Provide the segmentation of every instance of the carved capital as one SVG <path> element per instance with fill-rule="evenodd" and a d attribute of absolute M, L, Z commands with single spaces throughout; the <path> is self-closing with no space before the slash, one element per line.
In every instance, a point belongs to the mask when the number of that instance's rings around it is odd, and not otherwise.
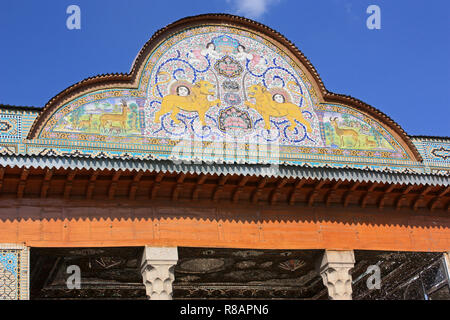
<path fill-rule="evenodd" d="M 172 300 L 172 284 L 175 278 L 174 273 L 174 267 L 177 263 L 178 259 L 177 247 L 167 248 L 145 247 L 141 265 L 141 271 L 143 278 L 143 282 L 146 288 L 146 294 L 150 300 Z"/>
<path fill-rule="evenodd" d="M 328 288 L 328 292 L 330 300 L 352 300 L 352 278 L 349 271 L 354 267 L 355 260 L 353 251 L 336 251 L 326 250 L 322 258 L 319 270 L 323 280 L 324 285 Z"/>

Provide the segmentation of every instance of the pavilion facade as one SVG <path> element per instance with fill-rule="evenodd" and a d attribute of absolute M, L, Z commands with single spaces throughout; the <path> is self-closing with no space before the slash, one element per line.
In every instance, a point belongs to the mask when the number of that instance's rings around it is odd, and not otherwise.
<path fill-rule="evenodd" d="M 276 31 L 254 21 L 232 15 L 213 14 L 184 18 L 156 32 L 137 55 L 129 74 L 109 74 L 88 78 L 62 91 L 41 108 L 0 106 L 0 299 L 129 298 L 146 299 L 243 298 L 353 299 L 408 299 L 450 299 L 449 282 L 450 221 L 449 208 L 450 138 L 410 136 L 388 116 L 354 97 L 328 92 L 312 64 L 294 45 Z M 81 288 L 69 289 L 67 269 L 73 265 L 80 269 Z M 372 266 L 380 268 L 381 288 L 365 286 Z"/>

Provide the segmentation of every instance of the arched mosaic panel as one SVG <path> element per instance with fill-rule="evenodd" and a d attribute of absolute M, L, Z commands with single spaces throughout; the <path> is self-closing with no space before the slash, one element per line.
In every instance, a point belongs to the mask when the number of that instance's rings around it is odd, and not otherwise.
<path fill-rule="evenodd" d="M 203 143 L 203 149 L 215 144 L 217 151 L 217 142 L 232 143 L 240 150 L 250 150 L 252 146 L 277 145 L 282 161 L 293 162 L 308 155 L 404 160 L 410 159 L 400 143 L 387 131 L 383 125 L 360 111 L 345 105 L 324 103 L 320 101 L 312 83 L 300 66 L 283 50 L 258 34 L 233 27 L 215 26 L 203 26 L 185 30 L 169 37 L 150 54 L 143 69 L 137 90 L 113 88 L 86 94 L 60 107 L 49 119 L 39 134 L 40 140 L 51 140 L 54 145 L 63 140 L 108 144 L 140 145 L 157 157 L 170 157 L 172 147 L 190 139 Z M 251 152 L 243 157 L 247 160 L 252 159 Z M 214 158 L 215 151 L 207 152 Z"/>

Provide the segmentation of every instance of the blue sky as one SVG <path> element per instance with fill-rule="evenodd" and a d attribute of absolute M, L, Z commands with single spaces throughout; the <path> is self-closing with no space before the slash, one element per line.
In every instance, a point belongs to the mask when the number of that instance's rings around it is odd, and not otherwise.
<path fill-rule="evenodd" d="M 205 0 L 176 1 L 132 0 L 127 1 L 109 0 L 59 0 L 25 1 L 1 0 L 0 8 L 0 103 L 43 107 L 48 100 L 67 87 L 85 78 L 103 73 L 128 72 L 137 53 L 145 42 L 160 28 L 183 17 L 202 13 L 221 12 L 243 15 L 261 22 L 280 32 L 297 45 L 317 69 L 328 90 L 353 96 L 381 110 L 399 124 L 409 135 L 427 135 L 450 136 L 450 60 L 450 0 L 399 0 L 391 1 L 369 0 L 326 0 L 314 1 L 292 0 Z M 367 6 L 377 4 L 381 10 L 381 30 L 369 30 L 366 26 Z M 81 30 L 68 30 L 66 9 L 71 3 L 81 7 Z"/>

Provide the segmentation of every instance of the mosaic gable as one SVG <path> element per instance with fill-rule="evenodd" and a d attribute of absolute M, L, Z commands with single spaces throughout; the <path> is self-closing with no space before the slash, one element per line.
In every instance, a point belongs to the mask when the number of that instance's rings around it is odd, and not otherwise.
<path fill-rule="evenodd" d="M 355 109 L 345 105 L 324 103 L 320 99 L 311 80 L 297 63 L 281 48 L 256 33 L 228 26 L 200 26 L 185 30 L 166 38 L 148 57 L 141 74 L 138 89 L 126 89 L 114 88 L 101 90 L 80 96 L 57 109 L 44 125 L 36 140 L 41 144 L 62 146 L 62 141 L 78 142 L 80 153 L 93 153 L 86 146 L 94 146 L 103 151 L 108 145 L 120 143 L 134 149 L 133 145 L 157 158 L 169 158 L 173 156 L 173 149 L 186 141 L 194 140 L 202 144 L 200 157 L 205 160 L 204 153 L 208 155 L 206 160 L 232 160 L 223 155 L 222 149 L 231 143 L 238 150 L 249 151 L 233 159 L 259 163 L 258 157 L 248 150 L 258 149 L 269 145 L 277 145 L 281 161 L 293 163 L 311 156 L 337 156 L 353 161 L 362 161 L 356 159 L 390 159 L 398 161 L 410 161 L 409 155 L 381 123 Z M 38 153 L 48 149 L 30 145 L 27 150 L 32 153 Z M 196 156 L 196 150 L 192 150 L 192 155 Z"/>

